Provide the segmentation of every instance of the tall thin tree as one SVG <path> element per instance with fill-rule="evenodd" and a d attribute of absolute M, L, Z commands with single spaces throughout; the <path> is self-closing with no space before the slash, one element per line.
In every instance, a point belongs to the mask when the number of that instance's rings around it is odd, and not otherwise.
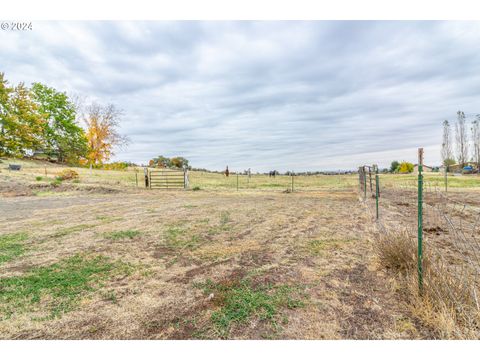
<path fill-rule="evenodd" d="M 474 161 L 476 162 L 477 166 L 477 172 L 479 172 L 480 166 L 480 115 L 476 115 L 476 119 L 472 122 L 472 140 L 474 152 Z"/>
<path fill-rule="evenodd" d="M 464 112 L 458 110 L 457 115 L 457 120 L 455 126 L 456 150 L 456 154 L 458 162 L 461 166 L 463 168 L 465 164 L 468 160 L 468 156 L 469 148 L 467 132 Z"/>
<path fill-rule="evenodd" d="M 451 141 L 452 141 L 450 124 L 449 124 L 448 120 L 444 120 L 443 125 L 443 136 L 442 143 L 441 156 L 443 165 L 447 167 L 453 158 L 452 147 Z"/>

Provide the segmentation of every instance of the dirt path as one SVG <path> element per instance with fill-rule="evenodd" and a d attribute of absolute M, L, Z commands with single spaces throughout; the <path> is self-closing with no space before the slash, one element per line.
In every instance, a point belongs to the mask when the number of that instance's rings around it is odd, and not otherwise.
<path fill-rule="evenodd" d="M 36 321 L 26 312 L 0 322 L 0 332 L 4 338 L 226 338 L 349 339 L 416 338 L 422 337 L 396 298 L 387 277 L 376 268 L 371 236 L 371 220 L 352 191 L 315 192 L 286 194 L 279 192 L 215 192 L 201 191 L 172 193 L 150 192 L 104 195 L 59 196 L 40 198 L 3 198 L 0 202 L 0 235 L 22 231 L 29 233 L 26 254 L 0 266 L 1 277 L 20 275 L 33 268 L 46 265 L 78 253 L 96 253 L 135 265 L 139 269 L 127 277 L 110 282 L 100 291 L 82 300 L 75 309 L 55 319 Z M 213 300 L 197 285 L 209 281 L 220 284 L 234 284 L 245 279 L 251 281 L 253 288 L 264 286 L 278 286 L 301 287 L 302 306 L 278 308 L 282 323 L 276 327 L 254 314 L 245 321 L 232 323 L 226 334 L 219 334 L 212 324 L 212 315 L 226 305 Z M 109 232 L 134 229 L 141 234 L 132 239 L 110 240 L 103 235 Z M 104 298 L 105 292 L 115 293 L 115 302 Z"/>

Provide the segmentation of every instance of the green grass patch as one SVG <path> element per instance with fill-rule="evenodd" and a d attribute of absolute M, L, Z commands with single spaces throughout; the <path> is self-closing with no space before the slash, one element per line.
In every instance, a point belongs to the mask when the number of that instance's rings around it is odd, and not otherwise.
<path fill-rule="evenodd" d="M 57 178 L 54 179 L 56 180 L 51 181 L 50 184 L 52 187 L 57 187 L 61 185 L 62 184 L 62 180 L 61 179 L 57 177 Z"/>
<path fill-rule="evenodd" d="M 52 238 L 57 238 L 65 236 L 76 232 L 81 231 L 95 227 L 97 225 L 89 224 L 81 224 L 59 230 L 50 236 L 54 237 Z"/>
<path fill-rule="evenodd" d="M 107 239 L 116 240 L 129 239 L 133 239 L 141 235 L 141 232 L 137 230 L 124 230 L 120 231 L 116 231 L 108 233 L 107 233 L 103 236 Z"/>
<path fill-rule="evenodd" d="M 41 176 L 36 176 L 35 180 L 36 178 L 36 181 L 42 181 L 43 177 Z"/>
<path fill-rule="evenodd" d="M 102 286 L 104 281 L 115 274 L 128 274 L 133 270 L 130 265 L 119 262 L 110 262 L 108 258 L 101 256 L 89 258 L 80 255 L 76 255 L 53 265 L 35 268 L 23 275 L 5 278 L 0 278 L 0 313 L 3 318 L 9 318 L 12 314 L 28 311 L 44 311 L 48 313 L 47 318 L 54 318 L 73 309 L 80 299 L 86 294 L 94 291 Z"/>
<path fill-rule="evenodd" d="M 195 186 L 191 189 L 194 191 L 198 191 L 202 189 L 198 186 Z"/>
<path fill-rule="evenodd" d="M 204 291 L 206 295 L 212 293 L 214 294 L 214 302 L 219 308 L 211 314 L 211 320 L 216 330 L 221 337 L 226 337 L 233 323 L 243 324 L 254 318 L 268 322 L 277 331 L 279 327 L 285 320 L 281 315 L 281 310 L 285 308 L 293 309 L 304 306 L 305 295 L 303 291 L 299 286 L 279 285 L 270 285 L 252 286 L 251 280 L 243 280 L 236 282 L 224 284 L 215 284 L 211 280 L 207 280 L 207 282 L 199 285 Z"/>
<path fill-rule="evenodd" d="M 17 233 L 13 234 L 0 235 L 0 264 L 7 262 L 21 255 L 25 252 L 24 241 L 28 238 L 27 234 L 23 233 Z"/>
<path fill-rule="evenodd" d="M 191 249 L 195 248 L 200 245 L 201 239 L 197 234 L 189 234 L 188 229 L 178 226 L 171 226 L 165 230 L 166 244 L 168 247 L 175 248 L 183 249 L 187 248 Z"/>

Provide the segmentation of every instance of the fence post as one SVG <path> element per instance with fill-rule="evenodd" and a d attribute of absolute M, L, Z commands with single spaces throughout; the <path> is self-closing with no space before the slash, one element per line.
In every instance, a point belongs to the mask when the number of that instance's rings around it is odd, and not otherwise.
<path fill-rule="evenodd" d="M 375 176 L 376 194 L 375 199 L 376 197 L 376 218 L 378 221 L 379 217 L 379 178 L 378 171 L 377 171 Z"/>
<path fill-rule="evenodd" d="M 364 187 L 364 200 L 366 200 L 367 185 L 366 172 L 366 168 L 367 167 L 363 166 L 363 175 L 364 185 L 363 183 Z"/>
<path fill-rule="evenodd" d="M 138 172 L 136 168 L 135 169 L 135 173 L 136 187 L 138 187 Z"/>
<path fill-rule="evenodd" d="M 358 188 L 359 194 L 360 196 L 361 189 L 363 185 L 362 174 L 362 167 L 359 167 L 358 170 L 359 177 L 359 181 Z"/>
<path fill-rule="evenodd" d="M 236 183 L 237 187 L 237 192 L 239 189 L 239 175 L 237 171 L 236 177 L 237 177 L 236 181 L 237 179 Z"/>
<path fill-rule="evenodd" d="M 370 194 L 374 193 L 373 192 L 372 181 L 372 175 L 371 168 L 370 166 L 368 167 L 369 171 L 369 176 L 370 190 Z"/>
<path fill-rule="evenodd" d="M 448 165 L 446 166 L 445 167 L 445 174 L 444 178 L 445 184 L 445 192 L 448 192 L 448 167 L 449 169 Z"/>
<path fill-rule="evenodd" d="M 293 193 L 294 191 L 294 175 L 292 172 L 291 179 L 291 187 Z"/>
<path fill-rule="evenodd" d="M 419 148 L 418 151 L 418 234 L 417 255 L 418 279 L 419 291 L 422 295 L 423 287 L 423 173 L 422 175 L 423 167 L 423 148 Z"/>

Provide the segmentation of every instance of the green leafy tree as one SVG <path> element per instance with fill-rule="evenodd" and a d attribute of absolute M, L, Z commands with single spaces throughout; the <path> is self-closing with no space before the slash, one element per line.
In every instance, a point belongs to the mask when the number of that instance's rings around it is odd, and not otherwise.
<path fill-rule="evenodd" d="M 74 163 L 87 155 L 88 149 L 88 142 L 84 130 L 76 123 L 76 114 L 75 105 L 71 102 L 66 94 L 55 89 L 39 83 L 33 83 L 32 90 L 33 97 L 38 107 L 38 111 L 45 120 L 43 129 L 44 143 L 44 152 L 49 156 L 57 156 L 60 162 L 70 162 Z"/>
<path fill-rule="evenodd" d="M 392 173 L 396 172 L 400 164 L 398 161 L 392 161 L 390 168 L 390 172 Z"/>
<path fill-rule="evenodd" d="M 188 168 L 189 166 L 189 162 L 186 158 L 182 157 L 177 157 L 169 158 L 161 155 L 157 157 L 150 160 L 149 165 L 153 167 L 168 168 L 173 168 L 171 167 L 180 168 Z"/>
<path fill-rule="evenodd" d="M 182 157 L 174 157 L 170 159 L 170 162 L 172 167 L 181 168 L 188 167 L 188 160 Z"/>
<path fill-rule="evenodd" d="M 171 167 L 171 162 L 169 158 L 161 155 L 153 159 L 153 166 L 158 167 L 164 168 L 168 168 Z"/>
<path fill-rule="evenodd" d="M 8 153 L 7 144 L 7 130 L 13 127 L 12 121 L 11 110 L 11 100 L 10 98 L 13 91 L 13 88 L 8 85 L 8 82 L 5 78 L 4 73 L 0 73 L 0 155 L 4 155 Z"/>
<path fill-rule="evenodd" d="M 455 165 L 456 163 L 455 159 L 451 158 L 448 158 L 443 161 L 444 166 L 448 166 Z"/>
<path fill-rule="evenodd" d="M 45 119 L 37 112 L 38 108 L 32 99 L 30 90 L 21 82 L 13 90 L 9 99 L 8 112 L 5 117 L 6 121 L 2 122 L 2 138 L 0 141 L 2 144 L 3 152 L 8 155 L 19 156 L 23 156 L 29 151 L 33 151 L 43 146 L 43 130 Z"/>

